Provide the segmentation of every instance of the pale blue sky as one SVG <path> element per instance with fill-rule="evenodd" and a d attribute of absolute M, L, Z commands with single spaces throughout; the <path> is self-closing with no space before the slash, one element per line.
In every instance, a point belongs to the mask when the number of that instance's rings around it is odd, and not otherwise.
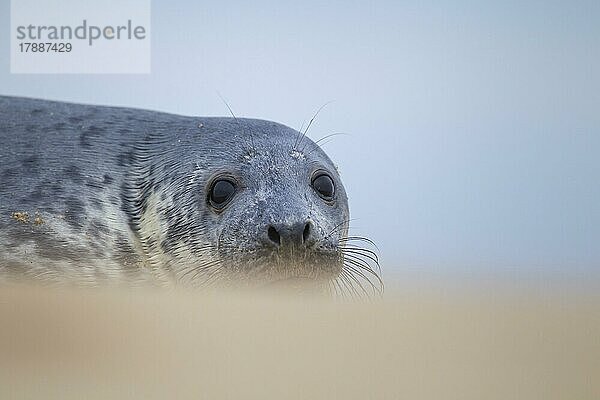
<path fill-rule="evenodd" d="M 310 132 L 314 139 L 335 132 L 346 132 L 325 147 L 340 169 L 349 194 L 355 232 L 370 236 L 379 244 L 386 274 L 477 272 L 529 276 L 545 273 L 549 276 L 586 279 L 600 271 L 600 3 L 596 2 L 490 2 L 470 1 L 438 2 L 298 2 L 294 5 L 279 1 L 240 2 L 154 1 L 152 13 L 152 71 L 151 75 L 10 75 L 8 55 L 9 0 L 1 0 L 0 93 L 93 103 L 133 106 L 193 115 L 228 115 L 216 91 L 228 100 L 237 115 L 276 120 L 297 128 L 323 103 L 334 100 L 320 115 Z"/>

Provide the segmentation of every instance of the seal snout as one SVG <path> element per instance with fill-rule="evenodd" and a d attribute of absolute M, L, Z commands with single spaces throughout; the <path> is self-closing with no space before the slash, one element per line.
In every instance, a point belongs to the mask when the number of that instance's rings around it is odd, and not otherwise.
<path fill-rule="evenodd" d="M 290 223 L 279 223 L 267 225 L 266 240 L 268 245 L 283 248 L 294 247 L 299 248 L 308 247 L 315 243 L 314 230 L 311 221 L 295 221 Z"/>

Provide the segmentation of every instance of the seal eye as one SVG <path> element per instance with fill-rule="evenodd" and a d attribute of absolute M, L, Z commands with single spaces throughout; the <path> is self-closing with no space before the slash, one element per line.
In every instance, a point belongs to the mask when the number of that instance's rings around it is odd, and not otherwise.
<path fill-rule="evenodd" d="M 219 210 L 225 207 L 232 197 L 235 192 L 235 187 L 233 183 L 228 180 L 222 179 L 216 181 L 212 186 L 209 196 L 209 200 L 211 205 L 215 208 Z"/>
<path fill-rule="evenodd" d="M 320 174 L 315 177 L 312 182 L 312 185 L 315 191 L 325 200 L 329 201 L 333 200 L 334 192 L 334 184 L 332 178 L 328 175 L 324 174 Z"/>

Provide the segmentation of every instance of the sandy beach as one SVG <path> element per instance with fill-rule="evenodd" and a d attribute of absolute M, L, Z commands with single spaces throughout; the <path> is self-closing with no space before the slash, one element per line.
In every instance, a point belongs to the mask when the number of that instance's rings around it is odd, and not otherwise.
<path fill-rule="evenodd" d="M 0 294 L 0 399 L 163 399 L 167 398 L 248 399 L 594 399 L 600 398 L 600 301 L 594 293 L 554 293 L 502 290 L 473 290 L 449 291 L 388 289 L 384 300 L 361 302 L 344 302 L 293 296 L 222 293 L 200 294 L 187 291 L 61 290 L 17 286 L 3 288 Z"/>

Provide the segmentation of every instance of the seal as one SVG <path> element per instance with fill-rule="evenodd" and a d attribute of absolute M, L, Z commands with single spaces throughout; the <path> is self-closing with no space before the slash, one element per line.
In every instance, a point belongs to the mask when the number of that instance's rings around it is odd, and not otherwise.
<path fill-rule="evenodd" d="M 366 238 L 348 236 L 349 210 L 347 196 L 336 167 L 322 149 L 302 132 L 271 121 L 244 118 L 192 117 L 129 108 L 85 105 L 0 95 L 0 278 L 16 277 L 60 283 L 69 282 L 82 284 L 119 283 L 187 284 L 205 286 L 221 283 L 267 284 L 285 281 L 325 281 L 334 288 L 358 291 L 366 280 L 373 288 L 381 287 L 375 252 L 365 246 L 351 245 L 353 241 L 371 242 Z"/>

